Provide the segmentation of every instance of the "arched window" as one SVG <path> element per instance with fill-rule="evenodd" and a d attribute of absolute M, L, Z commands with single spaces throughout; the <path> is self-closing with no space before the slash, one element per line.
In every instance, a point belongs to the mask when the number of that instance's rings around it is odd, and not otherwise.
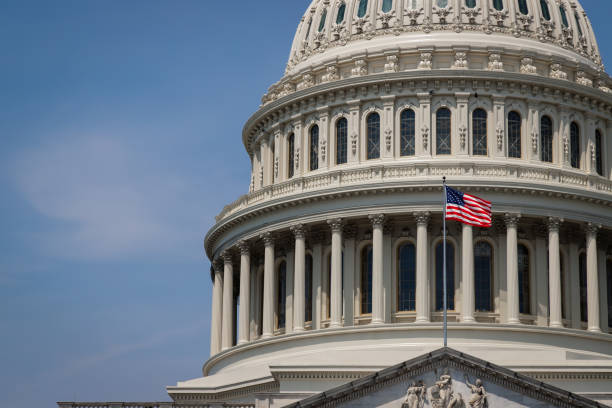
<path fill-rule="evenodd" d="M 275 144 L 273 141 L 271 144 L 271 163 L 270 161 L 271 171 L 272 183 L 274 183 L 276 178 L 276 173 L 274 170 L 274 165 L 276 158 L 276 151 Z"/>
<path fill-rule="evenodd" d="M 479 108 L 474 111 L 472 115 L 473 147 L 473 155 L 487 155 L 487 112 L 484 110 Z"/>
<path fill-rule="evenodd" d="M 285 328 L 286 298 L 286 262 L 282 261 L 279 265 L 277 269 L 277 329 Z"/>
<path fill-rule="evenodd" d="M 575 13 L 574 15 L 577 27 L 580 37 L 583 37 L 583 32 L 581 24 L 580 15 L 579 17 L 578 13 Z"/>
<path fill-rule="evenodd" d="M 600 131 L 596 129 L 595 136 L 595 151 L 596 171 L 598 175 L 602 176 L 604 175 L 603 168 L 603 158 L 602 153 L 603 149 L 602 142 L 602 135 Z"/>
<path fill-rule="evenodd" d="M 401 113 L 400 120 L 400 156 L 411 156 L 415 155 L 415 112 L 411 109 L 406 109 Z"/>
<path fill-rule="evenodd" d="M 420 6 L 417 0 L 408 0 L 408 8 L 412 10 L 417 10 Z"/>
<path fill-rule="evenodd" d="M 378 113 L 374 112 L 367 116 L 367 159 L 376 159 L 380 157 L 380 117 Z"/>
<path fill-rule="evenodd" d="M 305 322 L 312 322 L 312 305 L 313 283 L 313 258 L 311 254 L 307 254 L 305 258 Z"/>
<path fill-rule="evenodd" d="M 476 0 L 465 0 L 465 6 L 468 8 L 475 8 L 476 6 Z"/>
<path fill-rule="evenodd" d="M 527 2 L 527 0 L 518 0 L 519 9 L 522 15 L 527 15 L 529 14 L 529 10 Z"/>
<path fill-rule="evenodd" d="M 440 8 L 444 8 L 448 6 L 448 0 L 437 0 L 437 6 Z"/>
<path fill-rule="evenodd" d="M 357 17 L 359 18 L 363 18 L 365 15 L 367 11 L 368 4 L 368 0 L 360 0 L 358 8 Z"/>
<path fill-rule="evenodd" d="M 304 40 L 307 41 L 309 40 L 310 33 L 312 26 L 313 21 L 312 18 L 309 19 L 306 35 Z"/>
<path fill-rule="evenodd" d="M 383 0 L 382 6 L 382 10 L 384 13 L 388 13 L 392 9 L 393 5 L 393 0 Z"/>
<path fill-rule="evenodd" d="M 295 154 L 295 137 L 293 133 L 291 133 L 288 138 L 288 178 L 292 178 L 294 176 L 295 166 L 294 158 Z"/>
<path fill-rule="evenodd" d="M 455 249 L 453 244 L 447 241 L 446 250 L 446 258 L 447 274 L 446 278 L 447 298 L 447 306 L 448 310 L 454 310 L 455 280 Z M 443 280 L 444 279 L 443 272 L 443 241 L 437 244 L 435 253 L 436 267 L 436 311 L 442 311 L 444 298 L 443 293 L 444 289 Z"/>
<path fill-rule="evenodd" d="M 319 25 L 318 30 L 320 32 L 322 32 L 324 30 L 326 21 L 327 13 L 327 9 L 324 9 L 321 16 Z"/>
<path fill-rule="evenodd" d="M 319 143 L 319 129 L 318 125 L 314 125 L 310 131 L 310 170 L 313 171 L 318 169 L 319 165 L 318 153 Z"/>
<path fill-rule="evenodd" d="M 569 22 L 567 16 L 565 7 L 562 4 L 561 6 L 560 4 L 559 9 L 561 16 L 563 26 L 567 28 L 568 26 L 569 28 Z"/>
<path fill-rule="evenodd" d="M 487 242 L 481 241 L 475 244 L 474 253 L 475 305 L 475 310 L 481 312 L 489 312 L 493 311 L 492 293 L 493 283 L 493 251 L 492 246 Z"/>
<path fill-rule="evenodd" d="M 360 301 L 361 307 L 361 314 L 372 314 L 372 264 L 373 260 L 372 245 L 368 245 L 361 251 L 361 297 Z"/>
<path fill-rule="evenodd" d="M 511 111 L 508 115 L 508 156 L 512 158 L 521 158 L 521 132 L 522 122 L 521 115 L 515 111 Z"/>
<path fill-rule="evenodd" d="M 336 164 L 343 164 L 347 163 L 347 146 L 348 126 L 348 122 L 346 118 L 340 118 L 336 123 Z"/>
<path fill-rule="evenodd" d="M 550 21 L 551 19 L 551 17 L 548 5 L 547 0 L 540 0 L 541 9 L 543 17 L 545 20 Z"/>
<path fill-rule="evenodd" d="M 579 257 L 579 281 L 580 303 L 580 314 L 582 322 L 587 322 L 588 320 L 587 286 L 587 261 L 585 253 L 581 253 Z"/>
<path fill-rule="evenodd" d="M 415 246 L 411 243 L 402 244 L 398 249 L 397 260 L 397 282 L 398 286 L 397 303 L 397 311 L 415 311 L 416 273 L 416 253 Z"/>
<path fill-rule="evenodd" d="M 562 319 L 567 319 L 567 305 L 565 301 L 566 287 L 566 280 L 565 271 L 566 273 L 565 264 L 566 266 L 565 260 L 565 256 L 561 253 L 560 260 L 560 265 L 561 287 L 561 299 Z M 550 305 L 550 300 L 549 303 Z"/>
<path fill-rule="evenodd" d="M 580 132 L 579 127 L 575 121 L 570 124 L 570 160 L 572 168 L 580 168 Z"/>
<path fill-rule="evenodd" d="M 503 0 L 493 0 L 493 6 L 496 10 L 501 11 L 504 9 L 504 5 Z"/>
<path fill-rule="evenodd" d="M 522 314 L 530 314 L 531 312 L 530 276 L 530 254 L 528 249 L 525 245 L 519 244 L 518 247 L 518 261 L 519 295 L 519 312 Z"/>
<path fill-rule="evenodd" d="M 449 109 L 445 108 L 439 108 L 436 114 L 436 154 L 451 154 L 451 113 Z"/>
<path fill-rule="evenodd" d="M 541 160 L 545 162 L 552 162 L 553 160 L 552 156 L 553 144 L 553 128 L 552 121 L 549 116 L 543 116 L 541 119 Z"/>
<path fill-rule="evenodd" d="M 607 286 L 607 297 L 608 317 L 608 327 L 612 328 L 612 259 L 608 259 L 606 263 Z"/>
<path fill-rule="evenodd" d="M 346 9 L 346 5 L 347 4 L 343 3 L 339 6 L 336 18 L 336 24 L 340 24 L 344 21 Z"/>

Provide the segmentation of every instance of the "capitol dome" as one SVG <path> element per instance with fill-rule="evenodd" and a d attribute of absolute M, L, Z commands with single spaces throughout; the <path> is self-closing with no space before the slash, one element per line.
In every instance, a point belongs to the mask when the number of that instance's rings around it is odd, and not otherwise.
<path fill-rule="evenodd" d="M 576 0 L 314 0 L 299 23 L 284 76 L 269 88 L 256 112 L 246 122 L 241 139 L 251 160 L 250 191 L 223 209 L 205 238 L 204 248 L 212 263 L 211 358 L 204 364 L 202 377 L 167 388 L 175 402 L 247 407 L 278 407 L 306 399 L 306 406 L 337 406 L 327 399 L 351 380 L 376 381 L 378 371 L 431 352 L 442 346 L 443 176 L 452 187 L 492 201 L 493 227 L 484 229 L 449 221 L 447 241 L 449 345 L 460 354 L 442 354 L 466 369 L 477 360 L 460 360 L 464 352 L 524 376 L 523 387 L 558 386 L 530 394 L 536 399 L 555 394 L 565 402 L 549 402 L 550 406 L 572 406 L 573 396 L 612 404 L 612 98 L 612 80 L 604 70 L 593 30 L 584 10 Z M 489 384 L 508 384 L 494 380 L 502 368 L 489 375 Z M 376 402 L 357 406 L 395 406 Z"/>

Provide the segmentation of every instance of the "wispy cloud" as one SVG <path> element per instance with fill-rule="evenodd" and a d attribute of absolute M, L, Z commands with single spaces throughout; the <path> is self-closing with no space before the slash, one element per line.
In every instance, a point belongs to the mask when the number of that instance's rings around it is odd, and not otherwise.
<path fill-rule="evenodd" d="M 96 136 L 58 140 L 53 144 L 24 152 L 16 161 L 14 171 L 18 187 L 32 207 L 40 213 L 60 223 L 58 227 L 41 233 L 38 244 L 51 253 L 66 257 L 105 259 L 137 254 L 175 253 L 184 251 L 185 243 L 203 228 L 198 222 L 197 199 L 185 178 L 169 169 L 169 163 L 156 162 L 154 158 L 113 138 Z"/>

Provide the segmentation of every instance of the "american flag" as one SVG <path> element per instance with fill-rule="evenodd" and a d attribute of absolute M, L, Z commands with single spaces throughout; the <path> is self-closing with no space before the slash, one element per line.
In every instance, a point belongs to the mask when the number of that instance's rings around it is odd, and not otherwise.
<path fill-rule="evenodd" d="M 478 197 L 460 192 L 445 185 L 446 191 L 446 220 L 456 220 L 472 226 L 483 227 L 491 227 L 491 202 L 482 199 Z"/>

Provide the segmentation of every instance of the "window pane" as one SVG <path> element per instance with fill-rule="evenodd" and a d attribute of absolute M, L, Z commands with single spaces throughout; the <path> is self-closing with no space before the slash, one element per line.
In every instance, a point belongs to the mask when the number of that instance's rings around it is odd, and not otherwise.
<path fill-rule="evenodd" d="M 363 249 L 361 257 L 362 260 L 361 265 L 361 314 L 372 314 L 372 246 L 370 245 Z"/>
<path fill-rule="evenodd" d="M 279 266 L 277 272 L 277 328 L 281 329 L 285 327 L 286 298 L 286 263 L 284 260 Z"/>
<path fill-rule="evenodd" d="M 454 260 L 454 246 L 449 242 L 447 242 L 446 254 L 447 272 L 447 306 L 448 310 L 455 310 L 454 302 L 455 286 L 454 279 L 455 275 Z M 443 293 L 444 289 L 443 280 L 443 243 L 441 242 L 436 247 L 436 311 L 443 311 L 443 302 L 444 298 Z"/>
<path fill-rule="evenodd" d="M 553 135 L 552 124 L 552 120 L 547 116 L 543 116 L 541 120 L 541 160 L 545 162 L 553 162 L 552 155 Z"/>
<path fill-rule="evenodd" d="M 602 176 L 604 175 L 603 168 L 603 158 L 602 154 L 603 150 L 602 141 L 602 137 L 601 133 L 598 129 L 596 132 L 595 144 L 596 144 L 595 148 L 596 158 L 596 170 L 598 175 Z"/>
<path fill-rule="evenodd" d="M 336 164 L 343 164 L 347 162 L 347 144 L 348 126 L 348 122 L 346 118 L 342 118 L 337 121 L 336 126 Z"/>
<path fill-rule="evenodd" d="M 529 10 L 527 2 L 527 0 L 518 0 L 519 9 L 520 11 L 523 15 L 527 15 L 529 14 Z"/>
<path fill-rule="evenodd" d="M 400 119 L 400 156 L 410 156 L 415 155 L 415 113 L 412 109 L 407 109 L 402 112 Z"/>
<path fill-rule="evenodd" d="M 588 316 L 587 293 L 587 265 L 586 254 L 582 253 L 579 257 L 579 278 L 580 300 L 580 305 L 581 321 L 586 322 L 588 321 Z"/>
<path fill-rule="evenodd" d="M 511 111 L 508 116 L 508 153 L 509 157 L 516 158 L 521 158 L 521 122 L 522 122 L 520 114 L 514 111 Z"/>
<path fill-rule="evenodd" d="M 437 111 L 436 116 L 436 154 L 451 154 L 451 113 L 449 109 L 445 108 L 442 108 Z"/>
<path fill-rule="evenodd" d="M 357 17 L 361 18 L 364 17 L 367 11 L 368 4 L 368 0 L 360 0 L 358 10 Z"/>
<path fill-rule="evenodd" d="M 336 24 L 341 24 L 344 20 L 346 9 L 346 4 L 344 3 L 342 3 L 338 9 L 337 17 L 336 20 Z"/>
<path fill-rule="evenodd" d="M 475 245 L 474 252 L 475 291 L 475 307 L 476 311 L 484 312 L 488 312 L 492 311 L 492 291 L 493 253 L 491 245 L 486 242 L 480 242 Z"/>
<path fill-rule="evenodd" d="M 448 0 L 437 0 L 437 6 L 440 8 L 444 8 L 448 6 Z"/>
<path fill-rule="evenodd" d="M 386 13 L 390 11 L 391 11 L 393 4 L 393 0 L 383 0 L 382 9 L 383 12 Z"/>
<path fill-rule="evenodd" d="M 380 157 L 380 118 L 378 113 L 371 113 L 367 119 L 367 159 L 376 159 Z"/>
<path fill-rule="evenodd" d="M 310 34 L 310 33 L 312 26 L 313 21 L 312 18 L 311 18 L 308 23 L 307 32 L 306 31 L 305 41 L 308 41 Z"/>
<path fill-rule="evenodd" d="M 579 16 L 576 12 L 575 15 L 575 19 L 579 33 L 580 37 L 584 36 L 583 35 L 583 33 L 581 25 L 581 21 Z"/>
<path fill-rule="evenodd" d="M 475 8 L 476 6 L 476 0 L 465 0 L 465 3 L 466 7 L 471 8 Z"/>
<path fill-rule="evenodd" d="M 493 5 L 496 10 L 501 11 L 505 8 L 504 7 L 503 0 L 493 0 Z"/>
<path fill-rule="evenodd" d="M 482 109 L 476 109 L 473 113 L 473 155 L 487 155 L 487 112 Z"/>
<path fill-rule="evenodd" d="M 292 178 L 294 175 L 294 140 L 295 138 L 293 133 L 289 135 L 288 142 L 288 178 Z"/>
<path fill-rule="evenodd" d="M 310 135 L 310 170 L 313 171 L 318 169 L 319 164 L 318 157 L 319 135 L 319 128 L 316 124 L 311 128 Z"/>
<path fill-rule="evenodd" d="M 313 259 L 311 255 L 307 254 L 305 258 L 305 321 L 308 322 L 312 321 L 312 297 L 313 289 L 312 285 L 313 267 Z"/>
<path fill-rule="evenodd" d="M 569 27 L 569 24 L 565 8 L 564 6 L 560 6 L 559 8 L 562 20 L 562 23 L 565 28 Z"/>
<path fill-rule="evenodd" d="M 325 27 L 326 20 L 327 14 L 327 9 L 324 9 L 322 14 L 321 17 L 318 29 L 319 32 L 322 32 Z"/>
<path fill-rule="evenodd" d="M 547 1 L 545 0 L 540 0 L 540 3 L 543 16 L 545 20 L 550 21 L 551 19 L 550 13 Z"/>
<path fill-rule="evenodd" d="M 570 155 L 571 166 L 574 168 L 580 168 L 580 133 L 578 125 L 573 121 L 570 126 L 570 133 L 571 157 Z"/>
<path fill-rule="evenodd" d="M 518 261 L 519 283 L 519 312 L 523 314 L 531 314 L 530 289 L 530 261 L 529 250 L 523 245 L 518 245 Z"/>
<path fill-rule="evenodd" d="M 398 285 L 398 311 L 415 311 L 416 273 L 416 257 L 415 246 L 409 243 L 401 246 L 398 250 L 398 269 L 397 273 Z"/>

